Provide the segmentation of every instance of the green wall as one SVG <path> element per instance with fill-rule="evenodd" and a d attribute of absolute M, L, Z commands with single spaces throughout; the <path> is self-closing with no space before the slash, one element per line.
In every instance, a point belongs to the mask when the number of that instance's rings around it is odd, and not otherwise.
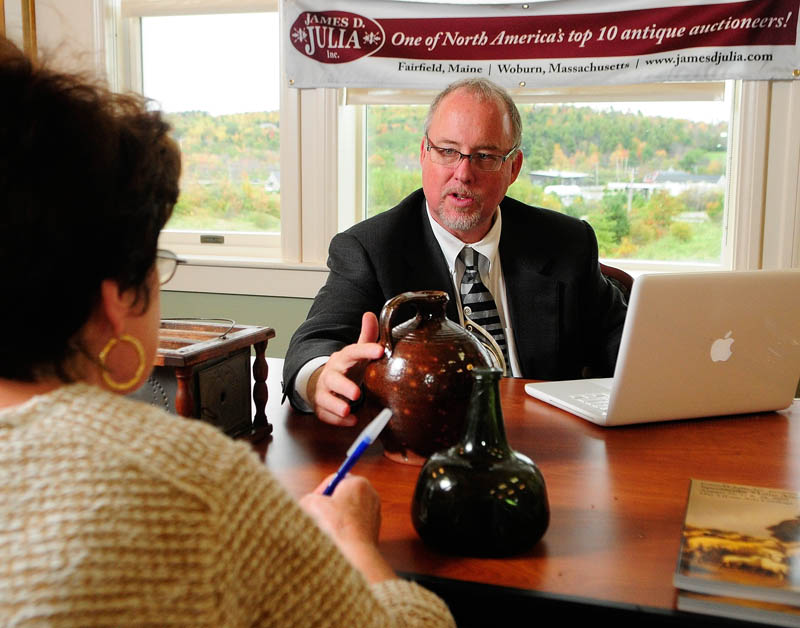
<path fill-rule="evenodd" d="M 162 291 L 161 296 L 162 318 L 174 318 L 183 317 L 230 318 L 241 324 L 272 327 L 277 335 L 269 341 L 267 348 L 267 357 L 284 358 L 292 333 L 306 317 L 312 303 L 312 299 L 300 298 L 254 296 L 227 294 Z"/>

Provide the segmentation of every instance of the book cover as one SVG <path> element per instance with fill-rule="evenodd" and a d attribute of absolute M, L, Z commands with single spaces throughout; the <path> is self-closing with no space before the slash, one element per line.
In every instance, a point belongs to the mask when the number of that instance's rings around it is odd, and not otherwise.
<path fill-rule="evenodd" d="M 677 606 L 679 610 L 696 613 L 712 615 L 740 620 L 793 628 L 800 627 L 800 607 L 784 604 L 705 594 L 688 591 L 680 591 L 678 595 Z"/>
<path fill-rule="evenodd" d="M 677 568 L 674 577 L 674 585 L 681 589 L 708 594 L 800 606 L 800 494 L 792 491 L 692 479 L 690 485 Z"/>

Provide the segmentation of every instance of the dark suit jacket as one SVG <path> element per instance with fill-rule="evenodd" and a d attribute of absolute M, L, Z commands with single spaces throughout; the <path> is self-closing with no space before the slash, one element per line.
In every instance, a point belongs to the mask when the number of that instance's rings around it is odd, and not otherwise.
<path fill-rule="evenodd" d="M 592 228 L 585 222 L 550 210 L 529 206 L 507 197 L 501 202 L 502 224 L 499 251 L 506 288 L 510 321 L 523 377 L 548 380 L 580 378 L 584 367 L 590 367 L 594 376 L 612 376 L 627 308 L 620 292 L 605 279 L 599 270 L 597 244 Z M 379 315 L 385 301 L 403 292 L 421 290 L 445 290 L 450 296 L 446 313 L 453 321 L 459 321 L 456 297 L 447 266 L 429 223 L 422 189 L 411 194 L 393 209 L 358 224 L 334 237 L 329 247 L 329 278 L 315 299 L 305 322 L 296 330 L 290 342 L 284 366 L 284 390 L 291 398 L 297 371 L 312 358 L 330 354 L 358 339 L 362 313 L 369 310 Z M 393 326 L 414 314 L 410 309 L 405 316 L 397 312 Z"/>

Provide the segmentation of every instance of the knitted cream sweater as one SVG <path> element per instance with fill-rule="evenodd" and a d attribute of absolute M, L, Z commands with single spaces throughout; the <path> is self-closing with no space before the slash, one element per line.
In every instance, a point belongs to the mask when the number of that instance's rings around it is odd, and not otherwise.
<path fill-rule="evenodd" d="M 435 595 L 410 582 L 395 579 L 370 587 L 268 472 L 246 443 L 236 443 L 208 424 L 184 419 L 84 384 L 72 384 L 0 412 L 0 626 L 82 626 L 427 626 L 453 625 L 448 609 Z"/>

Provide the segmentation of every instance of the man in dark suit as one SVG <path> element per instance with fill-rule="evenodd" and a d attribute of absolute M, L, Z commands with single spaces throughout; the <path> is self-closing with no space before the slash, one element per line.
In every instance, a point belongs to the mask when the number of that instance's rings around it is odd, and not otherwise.
<path fill-rule="evenodd" d="M 587 223 L 550 210 L 528 206 L 504 195 L 522 167 L 520 115 L 505 90 L 480 78 L 454 83 L 437 96 L 430 108 L 420 149 L 423 186 L 387 212 L 360 223 L 333 238 L 329 251 L 329 278 L 316 297 L 307 318 L 292 337 L 284 365 L 284 391 L 297 409 L 315 412 L 322 421 L 351 426 L 357 421 L 350 413 L 350 402 L 359 399 L 360 389 L 352 374 L 384 353 L 377 341 L 377 315 L 387 300 L 405 291 L 433 289 L 448 291 L 449 297 L 447 317 L 463 323 L 467 313 L 475 317 L 462 301 L 462 283 L 471 272 L 491 294 L 495 333 L 508 359 L 509 375 L 540 379 L 579 378 L 587 367 L 600 377 L 613 375 L 626 309 L 622 294 L 600 274 L 596 237 Z"/>

